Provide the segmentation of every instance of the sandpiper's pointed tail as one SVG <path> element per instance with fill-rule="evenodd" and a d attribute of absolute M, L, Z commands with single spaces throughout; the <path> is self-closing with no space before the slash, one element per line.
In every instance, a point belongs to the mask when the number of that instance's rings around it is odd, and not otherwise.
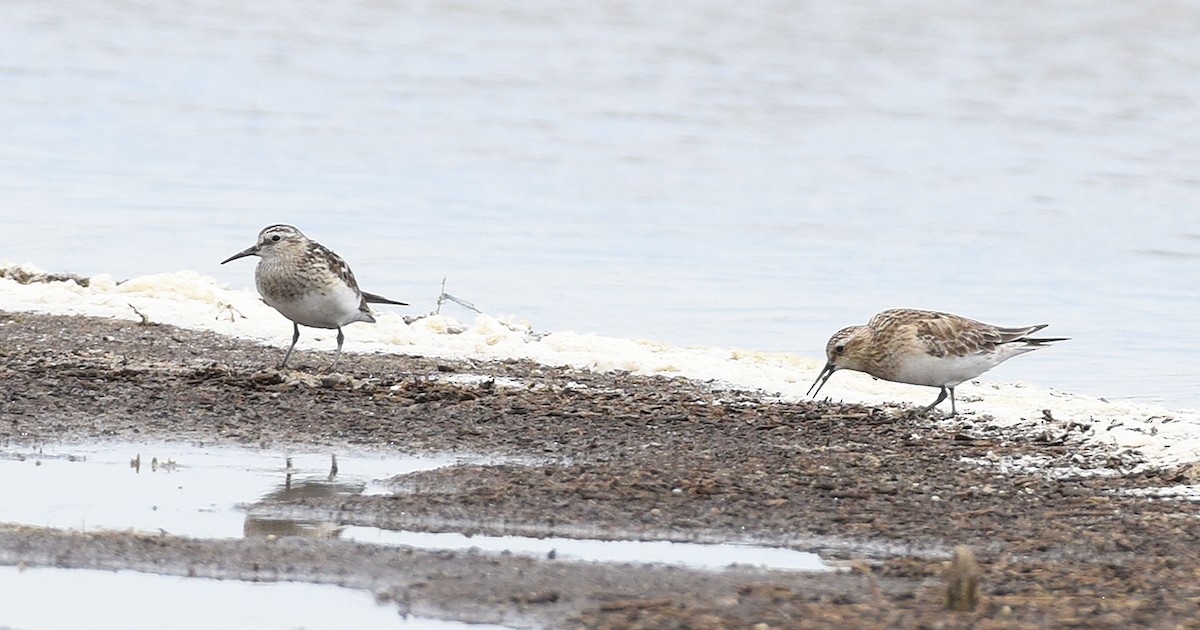
<path fill-rule="evenodd" d="M 1038 324 L 1036 325 L 1017 327 L 1001 327 L 997 326 L 993 327 L 995 331 L 999 335 L 1000 339 L 999 343 L 1006 343 L 1024 341 L 1028 335 L 1032 334 L 1048 326 L 1048 324 Z"/>
<path fill-rule="evenodd" d="M 1014 340 L 1035 346 L 1040 346 L 1055 342 L 1070 340 L 1072 338 L 1032 338 L 1027 337 Z"/>
<path fill-rule="evenodd" d="M 363 291 L 362 294 L 365 302 L 369 303 L 408 306 L 409 304 L 402 302 L 396 301 L 374 294 Z"/>
<path fill-rule="evenodd" d="M 1020 343 L 1032 346 L 1040 346 L 1055 342 L 1068 340 L 1071 338 L 1035 338 L 1027 336 L 1048 327 L 1048 324 L 1038 324 L 1036 325 L 1021 327 L 995 327 L 1001 338 L 999 343 L 1003 344 L 1014 343 Z"/>

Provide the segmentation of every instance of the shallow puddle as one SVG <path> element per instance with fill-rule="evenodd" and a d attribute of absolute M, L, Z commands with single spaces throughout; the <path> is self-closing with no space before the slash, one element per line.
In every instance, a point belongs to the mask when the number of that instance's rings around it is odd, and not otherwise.
<path fill-rule="evenodd" d="M 449 549 L 464 550 L 475 548 L 483 551 L 504 552 L 569 560 L 640 563 L 658 563 L 706 569 L 717 569 L 735 565 L 767 567 L 782 570 L 823 571 L 832 570 L 818 555 L 789 549 L 742 544 L 709 544 L 655 541 L 574 539 L 553 537 L 539 538 L 508 536 L 489 536 L 385 530 L 363 527 L 345 527 L 341 533 L 342 537 L 375 544 L 403 545 L 427 549 Z"/>
<path fill-rule="evenodd" d="M 385 491 L 386 486 L 373 481 L 472 460 L 459 457 L 411 457 L 340 453 L 335 460 L 331 454 L 172 444 L 103 444 L 55 448 L 44 452 L 0 451 L 0 522 L 83 530 L 102 529 L 147 531 L 202 538 L 230 538 L 248 536 L 330 536 L 372 544 L 401 545 L 426 549 L 478 550 L 586 561 L 662 563 L 697 568 L 721 568 L 736 564 L 787 570 L 819 571 L 831 569 L 817 555 L 788 549 L 739 544 L 712 544 L 473 535 L 384 530 L 370 527 L 345 526 L 308 519 L 287 506 L 298 499 L 317 496 L 344 496 Z M 280 505 L 288 517 L 278 517 Z"/>
<path fill-rule="evenodd" d="M 0 453 L 0 521 L 56 528 L 134 530 L 204 538 L 243 537 L 246 516 L 237 506 L 270 497 L 287 498 L 292 487 L 337 494 L 357 494 L 375 479 L 449 465 L 460 459 L 388 456 L 364 454 L 337 455 L 337 474 L 331 478 L 331 453 L 293 452 L 176 444 L 102 444 L 44 448 L 42 452 L 5 450 Z"/>
<path fill-rule="evenodd" d="M 407 630 L 498 630 L 502 627 L 401 616 L 394 603 L 377 604 L 371 593 L 334 586 L 289 582 L 251 582 L 157 575 L 127 571 L 111 571 L 0 567 L 0 591 L 3 595 L 0 627 L 46 629 L 163 627 L 171 630 L 246 629 L 286 629 L 401 628 Z"/>

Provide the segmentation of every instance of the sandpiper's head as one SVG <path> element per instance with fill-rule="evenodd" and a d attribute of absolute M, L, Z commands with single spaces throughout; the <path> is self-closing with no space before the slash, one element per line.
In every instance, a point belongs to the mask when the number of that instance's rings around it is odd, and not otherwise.
<path fill-rule="evenodd" d="M 264 228 L 259 234 L 256 244 L 224 260 L 221 264 L 244 257 L 252 255 L 262 256 L 270 256 L 281 252 L 294 245 L 303 243 L 308 239 L 294 226 L 283 224 L 276 224 Z"/>
<path fill-rule="evenodd" d="M 842 369 L 861 370 L 861 359 L 867 340 L 863 333 L 867 330 L 865 326 L 850 326 L 839 331 L 830 338 L 826 345 L 827 363 L 810 388 L 809 393 L 815 396 L 829 379 L 835 371 Z"/>

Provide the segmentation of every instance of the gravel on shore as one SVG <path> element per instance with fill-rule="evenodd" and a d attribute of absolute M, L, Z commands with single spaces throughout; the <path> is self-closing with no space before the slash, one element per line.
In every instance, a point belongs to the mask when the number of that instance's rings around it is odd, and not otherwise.
<path fill-rule="evenodd" d="M 0 564 L 131 569 L 172 574 L 326 582 L 370 590 L 404 610 L 431 616 L 523 626 L 610 628 L 856 627 L 871 628 L 1200 627 L 1200 503 L 1132 495 L 1129 490 L 1197 482 L 1197 468 L 1131 472 L 1127 461 L 1078 446 L 1069 427 L 1047 422 L 1044 432 L 1016 435 L 977 416 L 948 421 L 915 415 L 912 410 L 814 402 L 783 403 L 766 396 L 682 379 L 593 372 L 521 362 L 456 361 L 396 355 L 345 355 L 336 374 L 324 374 L 332 353 L 296 352 L 291 371 L 276 370 L 281 349 L 166 325 L 0 311 L 0 435 L 8 449 L 48 443 L 155 439 L 270 446 L 313 445 L 404 453 L 471 453 L 516 458 L 523 463 L 465 464 L 401 476 L 394 494 L 306 499 L 289 506 L 344 523 L 429 531 L 762 543 L 817 552 L 843 570 L 830 573 L 784 572 L 742 567 L 713 572 L 664 566 L 578 563 L 476 552 L 435 552 L 312 538 L 202 540 L 127 532 L 78 532 L 16 526 L 0 526 Z M 957 545 L 971 548 L 979 563 L 980 603 L 966 613 L 946 610 L 946 563 Z M 1013 461 L 1037 461 L 1037 467 L 998 466 Z"/>

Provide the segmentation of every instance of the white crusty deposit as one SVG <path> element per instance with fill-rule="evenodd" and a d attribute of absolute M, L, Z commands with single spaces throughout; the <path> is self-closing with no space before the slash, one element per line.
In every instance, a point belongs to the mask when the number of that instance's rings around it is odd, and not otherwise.
<path fill-rule="evenodd" d="M 437 357 L 493 360 L 518 359 L 596 370 L 624 370 L 639 374 L 677 376 L 708 381 L 735 388 L 754 390 L 789 401 L 800 401 L 826 361 L 821 357 L 709 347 L 677 347 L 640 339 L 607 337 L 576 331 L 535 332 L 529 324 L 513 317 L 482 314 L 462 323 L 447 315 L 427 315 L 407 324 L 401 312 L 385 307 L 377 309 L 377 325 L 358 328 L 345 345 L 348 352 L 385 352 Z M 0 263 L 0 310 L 69 315 L 86 315 L 139 320 L 140 314 L 156 322 L 244 338 L 284 348 L 291 340 L 285 319 L 250 290 L 232 290 L 191 270 L 140 276 L 119 283 L 104 274 L 93 277 L 86 288 L 70 281 L 20 283 L 5 277 L 15 270 L 39 274 L 35 266 Z M 1082 445 L 1102 448 L 1115 454 L 1137 451 L 1148 465 L 1164 465 L 1200 461 L 1200 410 L 1177 410 L 1061 392 L 1023 383 L 967 383 L 959 387 L 960 401 L 971 401 L 962 419 L 993 417 L 987 422 L 1023 433 L 1075 424 L 1088 427 L 1079 434 Z M 877 380 L 853 371 L 834 380 L 821 392 L 826 398 L 870 404 L 925 400 L 929 389 Z M 330 351 L 336 331 L 315 330 L 300 341 L 301 349 Z M 410 314 L 432 311 L 433 303 L 406 308 Z M 1047 427 L 1043 410 L 1049 410 L 1057 427 Z"/>

